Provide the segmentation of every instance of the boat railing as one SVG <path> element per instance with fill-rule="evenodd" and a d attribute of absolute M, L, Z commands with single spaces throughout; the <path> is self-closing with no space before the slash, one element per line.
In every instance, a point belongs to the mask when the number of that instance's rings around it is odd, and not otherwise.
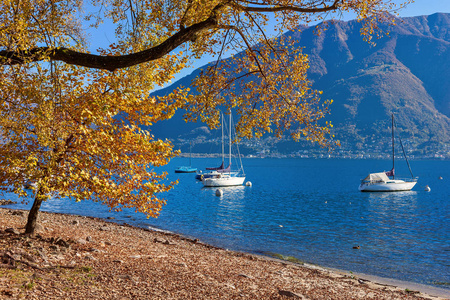
<path fill-rule="evenodd" d="M 386 181 L 380 180 L 361 180 L 361 184 L 371 185 L 373 184 L 377 184 L 385 182 Z"/>
<path fill-rule="evenodd" d="M 380 180 L 363 180 L 365 179 L 361 180 L 361 184 L 371 185 L 372 184 L 377 184 L 385 182 L 386 181 Z M 418 181 L 418 177 L 412 178 L 401 178 L 395 177 L 397 178 L 387 181 L 389 182 L 393 180 L 401 180 L 405 182 L 416 182 Z"/>
<path fill-rule="evenodd" d="M 397 178 L 396 176 L 395 180 L 402 180 L 406 182 L 416 182 L 418 181 L 418 177 L 410 178 Z"/>

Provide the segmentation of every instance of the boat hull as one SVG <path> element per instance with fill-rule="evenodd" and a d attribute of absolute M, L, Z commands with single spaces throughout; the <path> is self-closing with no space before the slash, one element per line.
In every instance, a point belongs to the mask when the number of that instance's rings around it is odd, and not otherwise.
<path fill-rule="evenodd" d="M 197 172 L 195 177 L 196 179 L 201 181 L 204 179 L 213 178 L 223 174 L 223 172 L 214 171 L 210 171 L 205 173 Z M 236 176 L 238 172 L 231 172 L 232 177 L 233 176 Z M 226 173 L 229 174 L 231 173 Z"/>
<path fill-rule="evenodd" d="M 410 191 L 414 186 L 418 182 L 414 181 L 393 180 L 393 181 L 386 182 L 370 183 L 361 183 L 359 190 L 362 192 L 391 192 L 406 191 Z"/>
<path fill-rule="evenodd" d="M 197 168 L 185 167 L 180 167 L 175 170 L 175 173 L 195 173 L 197 170 Z"/>
<path fill-rule="evenodd" d="M 237 177 L 229 176 L 219 176 L 221 177 L 209 178 L 205 178 L 201 181 L 205 187 L 217 187 L 232 186 L 236 186 L 241 185 L 244 183 L 245 177 L 241 177 L 235 176 Z"/>

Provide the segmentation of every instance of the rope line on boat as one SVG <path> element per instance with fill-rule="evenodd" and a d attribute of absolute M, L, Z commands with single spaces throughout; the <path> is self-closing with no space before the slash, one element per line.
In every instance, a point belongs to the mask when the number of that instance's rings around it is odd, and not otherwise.
<path fill-rule="evenodd" d="M 400 135 L 398 135 L 398 140 L 399 138 L 400 143 L 403 153 L 404 156 L 408 167 L 412 178 L 414 178 L 414 176 L 412 172 L 412 170 L 409 163 L 402 141 L 400 137 Z M 397 127 L 397 123 L 396 123 L 395 119 L 393 119 L 395 124 L 395 127 Z"/>

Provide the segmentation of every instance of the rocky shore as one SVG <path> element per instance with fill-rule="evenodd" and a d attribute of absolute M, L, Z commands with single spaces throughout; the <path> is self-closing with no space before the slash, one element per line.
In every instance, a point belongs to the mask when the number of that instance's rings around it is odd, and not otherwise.
<path fill-rule="evenodd" d="M 220 249 L 182 236 L 116 224 L 107 220 L 77 216 L 40 212 L 37 235 L 33 237 L 23 235 L 27 212 L 0 208 L 0 299 L 221 299 L 446 299 L 417 291 L 379 283 L 341 272 L 248 254 Z"/>

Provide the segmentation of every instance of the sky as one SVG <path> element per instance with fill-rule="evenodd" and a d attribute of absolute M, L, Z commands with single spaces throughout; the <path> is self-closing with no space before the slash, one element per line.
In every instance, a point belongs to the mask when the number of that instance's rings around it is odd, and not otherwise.
<path fill-rule="evenodd" d="M 424 15 L 428 15 L 439 12 L 446 13 L 450 13 L 450 0 L 415 0 L 415 2 L 409 5 L 405 8 L 399 11 L 398 12 L 400 17 L 408 17 Z M 101 33 L 92 35 L 93 39 L 91 46 L 91 50 L 94 51 L 99 47 L 111 44 L 114 40 L 114 30 L 103 30 Z M 181 71 L 175 78 L 172 82 L 174 82 L 179 79 L 190 74 L 193 70 L 206 64 L 213 59 L 209 57 L 205 57 L 196 61 L 189 67 Z M 393 2 L 398 3 L 404 2 L 404 0 L 393 0 Z"/>
<path fill-rule="evenodd" d="M 410 17 L 424 15 L 429 15 L 440 12 L 443 13 L 450 13 L 450 0 L 415 0 L 415 2 L 409 5 L 403 9 L 398 11 L 400 17 Z M 192 67 L 184 69 L 182 72 L 180 72 L 172 82 L 174 82 L 179 79 L 190 74 L 194 70 L 208 63 L 209 62 L 208 58 L 204 58 L 195 62 Z M 395 3 L 403 3 L 403 0 L 394 0 Z"/>
<path fill-rule="evenodd" d="M 428 15 L 439 12 L 450 13 L 450 0 L 415 0 L 415 2 L 411 4 L 404 9 L 399 11 L 400 17 L 407 17 L 423 15 Z M 398 3 L 402 1 L 394 1 Z"/>

